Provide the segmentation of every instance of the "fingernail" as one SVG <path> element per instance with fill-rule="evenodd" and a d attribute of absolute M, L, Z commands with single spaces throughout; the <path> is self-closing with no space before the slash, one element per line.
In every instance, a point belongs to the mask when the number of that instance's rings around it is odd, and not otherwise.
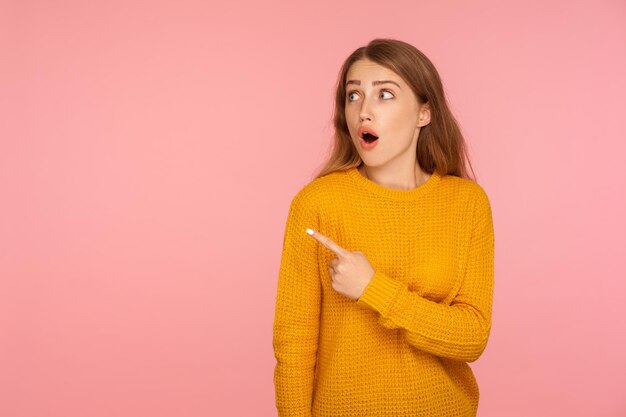
<path fill-rule="evenodd" d="M 306 233 L 310 234 L 308 235 L 313 235 L 314 233 L 314 231 L 312 229 L 308 228 L 306 229 Z"/>

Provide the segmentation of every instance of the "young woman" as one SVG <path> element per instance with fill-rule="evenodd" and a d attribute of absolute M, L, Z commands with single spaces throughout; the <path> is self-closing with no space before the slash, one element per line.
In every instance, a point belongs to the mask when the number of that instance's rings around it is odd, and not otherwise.
<path fill-rule="evenodd" d="M 334 117 L 335 134 L 333 152 L 319 174 L 293 197 L 287 219 L 279 275 L 272 343 L 276 360 L 274 379 L 278 416 L 429 416 L 476 416 L 479 396 L 478 384 L 468 363 L 477 360 L 484 351 L 490 333 L 494 279 L 494 235 L 490 203 L 484 189 L 467 176 L 464 138 L 447 104 L 438 73 L 429 59 L 413 46 L 399 40 L 377 39 L 351 53 L 338 76 Z"/>

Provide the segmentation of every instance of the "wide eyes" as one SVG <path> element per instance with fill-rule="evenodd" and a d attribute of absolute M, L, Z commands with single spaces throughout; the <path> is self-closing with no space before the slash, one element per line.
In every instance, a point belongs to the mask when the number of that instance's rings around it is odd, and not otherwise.
<path fill-rule="evenodd" d="M 388 90 L 381 90 L 381 95 L 386 94 L 388 94 L 387 98 L 385 100 L 393 98 L 395 96 Z M 354 91 L 352 91 L 348 93 L 347 98 L 349 102 L 354 101 L 352 98 L 353 95 L 358 94 Z"/>

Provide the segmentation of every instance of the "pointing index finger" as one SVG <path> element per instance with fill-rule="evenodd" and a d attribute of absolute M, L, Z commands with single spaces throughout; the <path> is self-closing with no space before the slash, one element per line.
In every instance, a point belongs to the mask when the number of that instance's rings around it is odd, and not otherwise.
<path fill-rule="evenodd" d="M 312 229 L 308 228 L 306 232 L 321 243 L 327 248 L 332 251 L 339 256 L 345 256 L 351 252 L 342 247 L 335 242 L 330 238 L 324 235 L 317 231 L 313 231 Z"/>

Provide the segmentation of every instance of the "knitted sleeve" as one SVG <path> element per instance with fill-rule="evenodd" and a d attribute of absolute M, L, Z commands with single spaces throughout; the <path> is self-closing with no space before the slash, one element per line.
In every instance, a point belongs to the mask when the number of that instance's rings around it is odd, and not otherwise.
<path fill-rule="evenodd" d="M 472 215 L 472 228 L 463 280 L 457 295 L 449 305 L 429 300 L 408 289 L 409 285 L 377 270 L 361 297 L 357 300 L 357 304 L 379 311 L 379 323 L 388 329 L 402 328 L 408 342 L 417 348 L 441 357 L 468 362 L 476 361 L 485 349 L 491 328 L 492 299 L 494 280 L 494 236 L 491 207 L 488 198 L 483 189 L 479 188 Z"/>
<path fill-rule="evenodd" d="M 273 346 L 276 363 L 274 373 L 276 404 L 279 416 L 311 416 L 313 386 L 317 351 L 321 301 L 321 284 L 317 257 L 318 242 L 306 233 L 306 228 L 319 229 L 319 219 L 315 207 L 302 189 L 292 200 L 286 224 L 279 272 L 273 331 Z"/>

